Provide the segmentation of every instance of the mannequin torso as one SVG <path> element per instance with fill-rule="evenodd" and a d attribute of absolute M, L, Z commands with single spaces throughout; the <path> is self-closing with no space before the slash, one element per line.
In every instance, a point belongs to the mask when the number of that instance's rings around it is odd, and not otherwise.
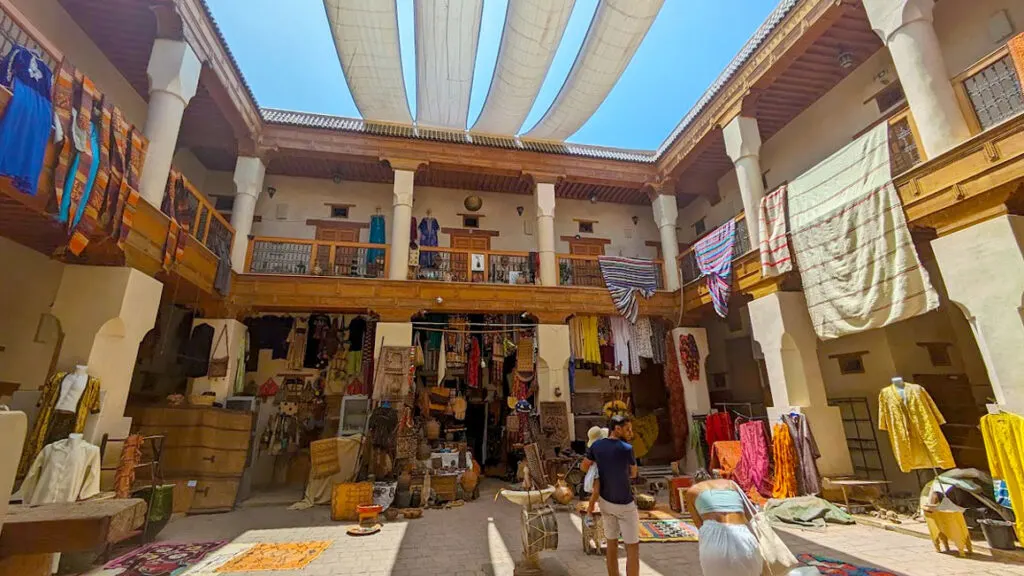
<path fill-rule="evenodd" d="M 67 374 L 61 383 L 61 387 L 55 409 L 64 412 L 76 412 L 81 397 L 84 392 L 88 382 L 87 366 L 83 365 L 78 365 L 73 372 Z"/>

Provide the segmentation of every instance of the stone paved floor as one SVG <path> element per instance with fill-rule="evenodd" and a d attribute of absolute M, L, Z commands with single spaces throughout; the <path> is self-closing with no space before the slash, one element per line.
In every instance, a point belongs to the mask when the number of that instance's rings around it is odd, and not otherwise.
<path fill-rule="evenodd" d="M 171 522 L 159 537 L 164 541 L 234 540 L 236 548 L 244 543 L 331 540 L 332 545 L 302 571 L 242 573 L 238 576 L 326 576 L 330 575 L 457 576 L 509 576 L 520 553 L 518 508 L 502 499 L 493 501 L 497 484 L 485 485 L 481 499 L 452 510 L 427 510 L 423 519 L 385 524 L 381 534 L 362 538 L 349 537 L 344 532 L 347 525 L 330 522 L 327 506 L 305 511 L 290 511 L 278 506 L 247 508 L 228 514 L 187 517 Z M 913 576 L 962 575 L 1024 575 L 1024 565 L 998 561 L 984 552 L 967 559 L 936 553 L 928 540 L 859 525 L 846 527 L 831 527 L 824 533 L 786 529 L 779 531 L 795 553 L 806 552 L 836 558 L 860 565 L 883 568 L 900 575 Z M 567 512 L 559 512 L 560 549 L 546 554 L 544 565 L 549 574 L 604 575 L 604 557 L 583 554 L 578 521 Z M 701 575 L 696 543 L 652 543 L 641 545 L 642 575 Z M 215 576 L 216 561 L 211 568 L 195 567 L 186 576 Z"/>

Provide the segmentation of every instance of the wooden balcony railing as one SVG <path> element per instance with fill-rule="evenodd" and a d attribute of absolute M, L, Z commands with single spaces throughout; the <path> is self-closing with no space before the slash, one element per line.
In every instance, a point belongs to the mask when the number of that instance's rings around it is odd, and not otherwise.
<path fill-rule="evenodd" d="M 961 108 L 973 134 L 977 134 L 1017 115 L 1024 112 L 1024 94 L 1021 75 L 1024 70 L 1024 54 L 1014 54 L 1008 44 L 999 48 L 951 80 Z M 1016 42 L 1024 42 L 1024 34 L 1017 37 Z"/>
<path fill-rule="evenodd" d="M 357 278 L 386 278 L 389 250 L 388 245 L 360 243 L 265 237 L 255 237 L 250 240 L 245 271 L 254 274 L 302 275 Z"/>
<path fill-rule="evenodd" d="M 557 256 L 558 266 L 558 285 L 564 286 L 607 288 L 601 271 L 598 256 L 586 256 L 561 254 Z M 657 290 L 664 290 L 664 273 L 663 260 L 653 260 L 656 268 Z"/>
<path fill-rule="evenodd" d="M 744 213 L 741 213 L 733 219 L 736 221 L 736 237 L 733 249 L 733 254 L 732 259 L 735 260 L 752 250 L 750 238 Z M 700 278 L 701 274 L 697 265 L 696 258 L 693 248 L 691 247 L 679 255 L 679 264 L 683 283 L 686 284 L 694 281 Z"/>
<path fill-rule="evenodd" d="M 4 56 L 17 44 L 24 46 L 36 52 L 51 70 L 55 71 L 63 58 L 62 52 L 51 42 L 14 6 L 10 0 L 0 0 L 0 59 Z"/>
<path fill-rule="evenodd" d="M 924 158 L 924 150 L 920 142 L 916 124 L 908 107 L 887 118 L 888 123 L 891 172 L 893 176 L 903 173 L 920 163 Z"/>
<path fill-rule="evenodd" d="M 430 281 L 505 284 L 535 284 L 537 272 L 530 262 L 529 252 L 479 250 L 421 246 L 419 261 L 415 274 L 416 279 Z"/>
<path fill-rule="evenodd" d="M 185 197 L 177 199 L 175 214 L 180 225 L 187 227 L 190 235 L 194 237 L 199 243 L 214 251 L 214 246 L 226 246 L 229 254 L 235 231 L 228 221 L 216 210 L 212 202 L 186 179 L 184 179 Z"/>

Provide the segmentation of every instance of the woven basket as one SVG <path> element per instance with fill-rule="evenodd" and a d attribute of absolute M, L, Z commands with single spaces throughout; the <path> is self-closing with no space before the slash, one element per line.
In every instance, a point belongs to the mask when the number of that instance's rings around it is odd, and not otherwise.
<path fill-rule="evenodd" d="M 406 435 L 400 435 L 397 437 L 396 448 L 396 459 L 408 459 L 416 457 L 419 440 L 418 436 L 415 434 L 410 434 Z"/>
<path fill-rule="evenodd" d="M 188 403 L 193 406 L 209 407 L 213 406 L 217 396 L 210 395 L 194 394 L 189 396 Z"/>
<path fill-rule="evenodd" d="M 340 472 L 340 464 L 338 458 L 338 438 L 330 438 L 328 439 L 314 441 L 310 443 L 311 475 L 312 478 L 322 478 L 330 476 Z"/>
<path fill-rule="evenodd" d="M 338 483 L 333 486 L 331 501 L 331 519 L 337 521 L 353 521 L 358 520 L 357 507 L 361 505 L 369 505 L 373 503 L 373 482 L 362 482 L 360 483 Z"/>

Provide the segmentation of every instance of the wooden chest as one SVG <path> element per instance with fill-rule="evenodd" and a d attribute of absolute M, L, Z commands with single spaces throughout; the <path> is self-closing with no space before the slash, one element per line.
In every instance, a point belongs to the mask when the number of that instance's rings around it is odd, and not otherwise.
<path fill-rule="evenodd" d="M 252 413 L 212 408 L 130 407 L 126 412 L 133 420 L 133 429 L 142 435 L 165 435 L 161 464 L 165 482 L 175 484 L 175 510 L 196 513 L 230 511 L 234 507 L 240 480 L 248 464 L 253 423 Z"/>

